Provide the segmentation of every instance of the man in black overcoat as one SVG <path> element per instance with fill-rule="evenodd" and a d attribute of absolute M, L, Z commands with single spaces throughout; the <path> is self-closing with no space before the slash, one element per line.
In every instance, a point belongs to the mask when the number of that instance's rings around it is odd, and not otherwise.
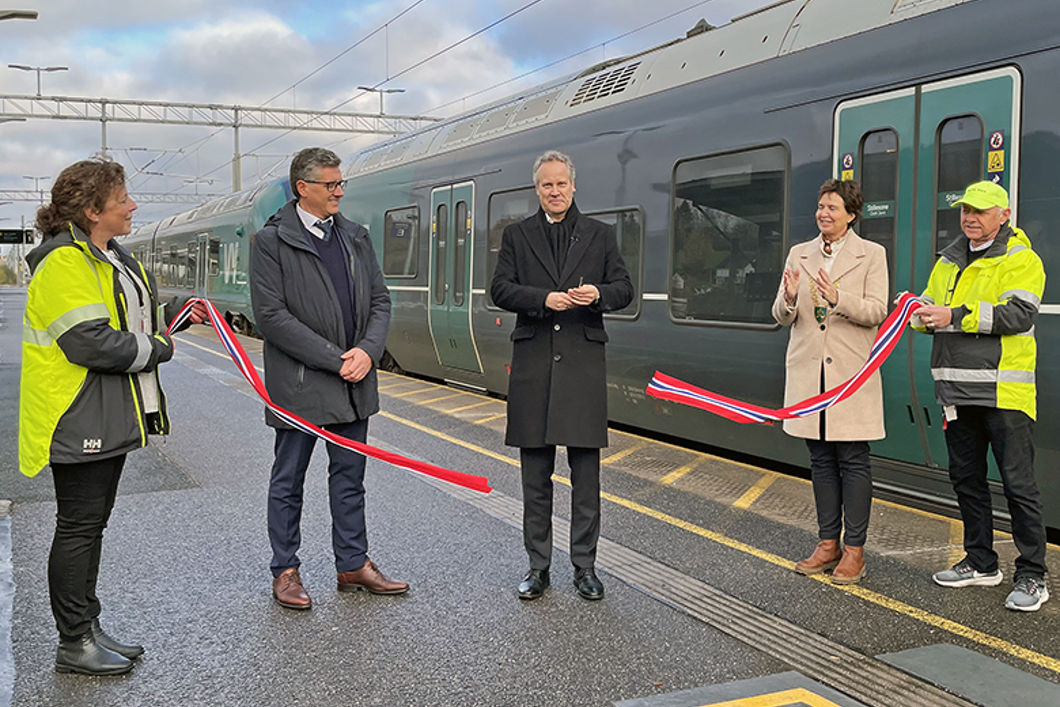
<path fill-rule="evenodd" d="M 603 598 L 603 587 L 593 570 L 600 525 L 599 449 L 608 445 L 607 426 L 604 312 L 620 310 L 633 300 L 633 288 L 612 227 L 580 214 L 573 201 L 575 169 L 569 156 L 550 150 L 534 161 L 533 179 L 542 207 L 532 216 L 505 229 L 490 293 L 495 304 L 518 315 L 512 335 L 513 349 L 508 396 L 506 444 L 520 447 L 524 506 L 523 533 L 531 568 L 517 590 L 521 599 L 537 599 L 548 585 L 552 540 L 552 476 L 557 445 L 566 445 L 571 474 L 572 493 L 570 555 L 575 571 L 574 583 L 580 596 L 593 600 Z"/>

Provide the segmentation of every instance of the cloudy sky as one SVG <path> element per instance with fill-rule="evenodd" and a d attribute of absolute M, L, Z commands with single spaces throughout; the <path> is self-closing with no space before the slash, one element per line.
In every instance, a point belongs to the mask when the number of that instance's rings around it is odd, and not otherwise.
<path fill-rule="evenodd" d="M 67 66 L 70 70 L 42 74 L 42 95 L 289 107 L 371 113 L 379 110 L 379 95 L 360 92 L 357 85 L 403 88 L 404 92 L 386 96 L 386 113 L 446 117 L 614 57 L 638 51 L 683 35 L 701 18 L 718 26 L 771 0 L 403 0 L 303 2 L 288 0 L 165 0 L 0 0 L 3 8 L 37 10 L 39 19 L 0 21 L 0 95 L 34 95 L 36 74 L 6 67 L 13 63 L 34 66 Z M 111 155 L 125 165 L 134 199 L 137 192 L 223 193 L 231 190 L 233 144 L 231 129 L 109 123 L 107 140 Z M 52 177 L 70 163 L 100 151 L 100 124 L 80 121 L 33 120 L 0 123 L 0 190 L 33 188 L 30 176 Z M 244 187 L 285 170 L 289 154 L 309 144 L 327 145 L 344 158 L 378 138 L 320 133 L 241 129 Z M 24 215 L 29 222 L 37 205 L 19 201 L 0 206 L 0 227 L 17 226 Z M 136 215 L 141 224 L 188 208 L 192 205 L 144 204 Z M 478 32 L 465 43 L 409 71 L 426 58 Z M 511 13 L 517 13 L 486 31 L 480 31 Z M 41 188 L 50 188 L 51 179 L 41 179 Z"/>

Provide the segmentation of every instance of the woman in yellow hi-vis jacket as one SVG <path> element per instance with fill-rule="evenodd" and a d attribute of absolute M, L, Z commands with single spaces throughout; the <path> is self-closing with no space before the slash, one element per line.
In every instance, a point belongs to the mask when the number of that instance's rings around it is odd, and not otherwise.
<path fill-rule="evenodd" d="M 102 675 L 127 673 L 144 648 L 118 642 L 104 633 L 99 623 L 100 605 L 95 593 L 103 533 L 110 515 L 127 452 L 145 446 L 148 433 L 166 434 L 170 426 L 155 367 L 173 357 L 172 341 L 160 331 L 155 283 L 144 267 L 114 239 L 129 232 L 135 204 L 126 191 L 122 166 L 112 161 L 88 160 L 66 167 L 54 182 L 51 203 L 38 210 L 36 224 L 44 241 L 26 257 L 34 275 L 28 289 L 23 338 L 19 433 L 20 468 L 29 477 L 51 464 L 57 503 L 56 529 L 49 558 L 48 576 L 51 605 L 60 637 L 55 666 L 57 671 Z M 206 309 L 199 304 L 192 320 L 202 322 Z"/>

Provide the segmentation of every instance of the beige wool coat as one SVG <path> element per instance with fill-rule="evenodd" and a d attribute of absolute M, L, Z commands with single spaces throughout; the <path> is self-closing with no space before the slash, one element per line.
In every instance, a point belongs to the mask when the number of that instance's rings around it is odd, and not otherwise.
<path fill-rule="evenodd" d="M 867 359 L 879 325 L 886 317 L 889 299 L 889 281 L 886 251 L 881 245 L 861 238 L 850 229 L 833 265 L 830 276 L 839 293 L 836 307 L 828 307 L 823 324 L 816 321 L 811 286 L 825 259 L 821 237 L 793 246 L 784 267 L 799 271 L 798 292 L 792 311 L 786 305 L 782 279 L 772 310 L 775 321 L 791 328 L 786 358 L 785 407 L 820 393 L 822 365 L 826 390 L 843 383 L 857 372 Z M 876 371 L 859 391 L 825 412 L 825 441 L 869 441 L 885 437 L 881 376 Z M 819 440 L 820 423 L 819 415 L 783 421 L 783 429 L 791 436 Z M 816 293 L 819 305 L 828 306 L 822 295 Z"/>

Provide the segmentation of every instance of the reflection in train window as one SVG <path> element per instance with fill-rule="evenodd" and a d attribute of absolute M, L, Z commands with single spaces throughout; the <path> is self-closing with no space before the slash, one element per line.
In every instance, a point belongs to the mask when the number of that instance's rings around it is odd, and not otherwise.
<path fill-rule="evenodd" d="M 862 139 L 860 152 L 861 186 L 865 202 L 860 223 L 856 224 L 855 229 L 861 237 L 883 245 L 888 253 L 889 270 L 893 272 L 897 204 L 899 143 L 897 132 L 887 129 L 867 133 Z"/>
<path fill-rule="evenodd" d="M 671 316 L 680 321 L 716 321 L 772 324 L 771 306 L 777 290 L 783 259 L 783 236 L 788 155 L 784 146 L 773 146 L 752 150 L 684 161 L 675 167 L 672 206 L 672 250 L 669 296 Z"/>
<path fill-rule="evenodd" d="M 467 201 L 459 201 L 455 206 L 455 220 L 453 237 L 455 242 L 453 286 L 453 305 L 462 306 L 464 302 L 466 286 L 467 245 L 470 238 L 470 226 Z"/>
<path fill-rule="evenodd" d="M 384 222 L 383 263 L 383 274 L 387 277 L 411 278 L 416 276 L 418 269 L 419 208 L 415 205 L 386 211 Z"/>
<path fill-rule="evenodd" d="M 195 242 L 189 242 L 186 249 L 187 255 L 187 276 L 182 285 L 194 288 L 197 278 L 197 267 L 196 263 L 197 257 L 197 247 Z"/>
<path fill-rule="evenodd" d="M 209 275 L 212 277 L 216 277 L 219 273 L 220 251 L 220 239 L 211 237 L 209 240 Z"/>
<path fill-rule="evenodd" d="M 487 247 L 487 261 L 486 282 L 487 306 L 493 309 L 498 309 L 491 299 L 490 286 L 497 263 L 502 240 L 503 230 L 509 225 L 520 222 L 537 211 L 540 203 L 532 186 L 511 191 L 491 194 L 488 205 L 488 221 L 489 225 Z"/>
<path fill-rule="evenodd" d="M 642 283 L 643 219 L 641 212 L 637 209 L 623 209 L 614 211 L 589 213 L 588 215 L 614 227 L 620 252 L 632 279 L 635 295 L 631 303 L 624 308 L 608 314 L 613 315 L 635 317 L 638 313 L 641 300 Z"/>
<path fill-rule="evenodd" d="M 963 116 L 949 119 L 940 124 L 937 137 L 936 212 L 936 224 L 934 246 L 935 251 L 946 246 L 962 234 L 960 227 L 960 210 L 952 206 L 961 196 L 968 185 L 983 178 L 983 158 L 984 131 L 982 123 L 978 116 Z"/>
<path fill-rule="evenodd" d="M 448 204 L 439 204 L 435 216 L 435 241 L 433 266 L 434 270 L 433 277 L 433 295 L 434 303 L 440 305 L 445 303 L 446 279 L 447 234 L 448 218 Z"/>

